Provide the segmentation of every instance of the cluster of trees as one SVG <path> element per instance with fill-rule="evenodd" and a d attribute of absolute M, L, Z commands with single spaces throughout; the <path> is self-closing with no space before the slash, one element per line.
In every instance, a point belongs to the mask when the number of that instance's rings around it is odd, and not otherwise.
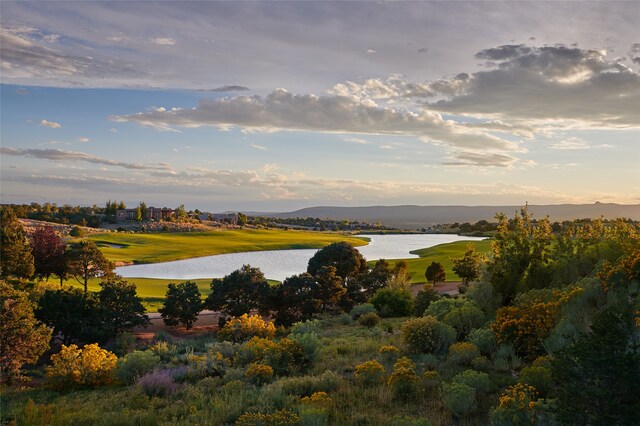
<path fill-rule="evenodd" d="M 312 230 L 321 231 L 331 230 L 332 231 L 349 231 L 372 230 L 380 231 L 383 230 L 391 230 L 395 229 L 383 225 L 379 223 L 368 223 L 355 220 L 351 221 L 346 219 L 342 220 L 324 219 L 309 217 L 301 218 L 302 217 L 290 218 L 280 218 L 257 216 L 252 216 L 247 218 L 247 223 L 251 225 L 270 227 L 275 227 L 278 225 L 285 225 Z"/>

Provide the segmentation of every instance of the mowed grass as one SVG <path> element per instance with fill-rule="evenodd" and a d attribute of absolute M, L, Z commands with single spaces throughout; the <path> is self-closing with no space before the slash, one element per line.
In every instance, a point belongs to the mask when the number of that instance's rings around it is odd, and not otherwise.
<path fill-rule="evenodd" d="M 426 283 L 425 272 L 427 266 L 434 262 L 439 262 L 445 267 L 446 282 L 460 281 L 459 277 L 453 273 L 452 268 L 453 264 L 452 259 L 459 258 L 463 256 L 468 244 L 473 244 L 478 252 L 488 255 L 491 253 L 491 240 L 483 240 L 479 241 L 460 241 L 438 245 L 433 247 L 413 251 L 410 253 L 419 255 L 419 258 L 400 259 L 388 260 L 391 267 L 394 267 L 396 262 L 403 260 L 408 263 L 411 276 L 411 283 Z"/>
<path fill-rule="evenodd" d="M 171 261 L 212 255 L 252 251 L 321 248 L 335 242 L 344 241 L 348 242 L 355 246 L 367 245 L 366 239 L 346 234 L 311 232 L 288 230 L 221 230 L 209 232 L 142 234 L 128 234 L 120 233 L 98 234 L 88 237 L 95 242 L 107 258 L 114 262 L 137 263 L 151 263 Z"/>

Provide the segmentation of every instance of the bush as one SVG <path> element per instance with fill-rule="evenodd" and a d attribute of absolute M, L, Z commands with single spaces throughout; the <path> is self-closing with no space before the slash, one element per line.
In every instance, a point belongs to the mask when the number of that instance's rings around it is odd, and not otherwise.
<path fill-rule="evenodd" d="M 415 372 L 415 367 L 412 361 L 405 357 L 398 360 L 394 365 L 392 374 L 390 375 L 387 383 L 390 387 L 394 398 L 402 400 L 406 400 L 416 398 L 419 392 L 419 378 Z"/>
<path fill-rule="evenodd" d="M 518 379 L 518 383 L 533 386 L 542 398 L 548 397 L 552 389 L 553 381 L 551 370 L 545 367 L 532 365 L 523 368 Z"/>
<path fill-rule="evenodd" d="M 420 290 L 417 294 L 414 303 L 414 316 L 423 316 L 426 310 L 432 302 L 438 301 L 441 297 L 438 292 L 434 290 L 433 285 L 425 285 L 424 289 Z"/>
<path fill-rule="evenodd" d="M 284 338 L 277 342 L 275 346 L 268 351 L 266 357 L 266 363 L 272 367 L 277 374 L 286 374 L 293 368 L 301 364 L 303 357 L 303 353 L 301 345 L 295 340 Z"/>
<path fill-rule="evenodd" d="M 165 341 L 158 341 L 150 346 L 149 346 L 148 350 L 159 356 L 161 361 L 166 362 L 170 360 L 177 355 L 177 348 L 175 345 L 171 345 Z"/>
<path fill-rule="evenodd" d="M 383 366 L 378 361 L 373 360 L 357 365 L 355 368 L 355 377 L 357 382 L 367 385 L 373 385 L 381 383 L 383 378 L 385 374 L 385 370 Z"/>
<path fill-rule="evenodd" d="M 275 337 L 275 327 L 273 323 L 264 321 L 260 316 L 256 315 L 249 316 L 245 314 L 239 317 L 234 318 L 227 322 L 224 326 L 218 333 L 218 339 L 223 341 L 240 342 L 247 340 L 253 337 L 261 337 L 271 339 Z"/>
<path fill-rule="evenodd" d="M 467 337 L 467 341 L 474 344 L 478 348 L 482 354 L 487 355 L 491 355 L 496 348 L 497 344 L 496 342 L 495 335 L 492 330 L 485 328 L 477 329 L 471 331 Z"/>
<path fill-rule="evenodd" d="M 318 357 L 319 353 L 320 343 L 320 339 L 316 333 L 306 333 L 302 334 L 290 334 L 289 338 L 296 342 L 300 345 L 302 352 L 302 365 L 306 366 L 316 361 Z"/>
<path fill-rule="evenodd" d="M 380 289 L 374 294 L 370 300 L 371 304 L 375 307 L 382 317 L 401 317 L 411 315 L 414 307 L 413 298 L 409 291 L 401 288 L 387 288 L 389 287 Z"/>
<path fill-rule="evenodd" d="M 535 424 L 535 408 L 537 397 L 537 390 L 531 386 L 522 384 L 517 384 L 506 389 L 499 398 L 499 404 L 497 408 L 491 412 L 490 419 L 492 425 L 528 425 Z"/>
<path fill-rule="evenodd" d="M 300 417 L 296 414 L 290 411 L 284 409 L 270 414 L 258 413 L 246 413 L 241 415 L 237 420 L 235 424 L 237 426 L 282 426 L 295 425 L 300 421 Z"/>
<path fill-rule="evenodd" d="M 283 393 L 287 395 L 308 396 L 316 392 L 330 392 L 336 390 L 342 379 L 334 372 L 328 370 L 318 376 L 302 376 L 283 378 L 270 385 L 270 387 L 279 387 Z"/>
<path fill-rule="evenodd" d="M 395 362 L 396 362 L 399 356 L 399 349 L 392 345 L 386 345 L 379 348 L 379 356 L 382 363 L 385 367 L 389 367 Z"/>
<path fill-rule="evenodd" d="M 168 370 L 156 370 L 138 378 L 136 385 L 140 387 L 145 394 L 150 397 L 168 397 L 175 393 L 179 389 L 179 385 L 175 383 L 172 373 Z"/>
<path fill-rule="evenodd" d="M 369 313 L 377 313 L 376 309 L 373 304 L 369 303 L 363 303 L 365 304 L 360 304 L 353 307 L 353 308 L 350 312 L 350 316 L 355 320 L 359 318 L 361 315 Z"/>
<path fill-rule="evenodd" d="M 454 329 L 450 326 L 440 322 L 434 316 L 425 316 L 427 317 L 416 318 L 405 321 L 402 326 L 402 334 L 405 342 L 411 350 L 418 352 L 434 352 L 438 353 L 446 351 L 455 340 L 456 333 Z"/>
<path fill-rule="evenodd" d="M 469 364 L 472 360 L 480 355 L 478 348 L 474 344 L 467 342 L 455 343 L 449 347 L 449 357 L 450 361 L 456 364 Z"/>
<path fill-rule="evenodd" d="M 433 370 L 427 370 L 422 374 L 422 379 L 425 387 L 430 393 L 440 385 L 442 379 L 440 375 L 437 371 Z"/>
<path fill-rule="evenodd" d="M 477 393 L 486 393 L 490 390 L 491 384 L 490 378 L 487 373 L 479 372 L 472 370 L 466 370 L 453 377 L 452 382 L 464 384 L 471 387 L 475 389 Z"/>
<path fill-rule="evenodd" d="M 455 328 L 458 334 L 458 339 L 468 335 L 473 330 L 483 326 L 485 324 L 486 320 L 485 314 L 472 301 L 468 301 L 460 307 L 453 308 L 450 312 L 446 314 L 442 320 L 445 323 Z"/>
<path fill-rule="evenodd" d="M 244 377 L 254 384 L 259 386 L 269 382 L 273 379 L 274 371 L 271 366 L 257 363 L 251 363 L 247 368 L 244 374 Z"/>
<path fill-rule="evenodd" d="M 115 371 L 116 377 L 125 384 L 131 384 L 139 377 L 153 370 L 160 361 L 160 357 L 149 351 L 135 351 L 122 358 L 118 359 Z"/>
<path fill-rule="evenodd" d="M 440 321 L 450 312 L 454 309 L 464 306 L 468 301 L 464 299 L 446 298 L 442 298 L 438 300 L 431 303 L 424 313 L 424 316 L 432 316 L 436 317 Z"/>
<path fill-rule="evenodd" d="M 61 351 L 51 357 L 52 365 L 46 368 L 46 379 L 49 386 L 55 389 L 62 390 L 78 387 L 94 387 L 107 384 L 111 382 L 111 374 L 117 363 L 117 357 L 112 353 L 101 348 L 96 344 L 86 345 L 83 349 L 79 349 L 77 345 L 73 344 L 69 346 L 62 345 Z"/>
<path fill-rule="evenodd" d="M 491 364 L 489 360 L 489 359 L 484 356 L 480 356 L 473 359 L 470 364 L 473 369 L 475 370 L 482 371 L 486 371 L 490 368 Z"/>
<path fill-rule="evenodd" d="M 309 396 L 301 398 L 300 402 L 303 404 L 310 405 L 317 408 L 324 409 L 329 409 L 333 402 L 326 392 L 316 392 Z"/>
<path fill-rule="evenodd" d="M 365 326 L 369 328 L 371 328 L 375 327 L 379 323 L 381 319 L 380 318 L 375 312 L 371 312 L 361 315 L 358 319 L 358 323 L 363 326 Z"/>
<path fill-rule="evenodd" d="M 443 397 L 442 397 L 444 405 L 457 417 L 465 417 L 471 414 L 475 410 L 477 406 L 475 389 L 465 384 L 459 383 L 450 383 L 452 384 L 443 383 L 442 387 L 443 393 Z"/>
<path fill-rule="evenodd" d="M 297 322 L 292 325 L 290 331 L 290 335 L 316 334 L 317 336 L 320 332 L 320 322 L 317 320 L 309 320 L 305 321 Z"/>

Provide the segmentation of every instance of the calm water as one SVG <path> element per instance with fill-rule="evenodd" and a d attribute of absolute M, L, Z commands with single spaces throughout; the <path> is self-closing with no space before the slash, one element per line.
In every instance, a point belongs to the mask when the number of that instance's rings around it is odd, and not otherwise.
<path fill-rule="evenodd" d="M 306 271 L 308 260 L 316 253 L 317 249 L 305 249 L 301 250 L 282 250 L 249 252 L 218 255 L 161 263 L 127 266 L 116 268 L 116 272 L 125 278 L 138 277 L 175 279 L 184 280 L 188 279 L 222 277 L 246 264 L 260 268 L 267 278 L 278 280 L 282 280 L 287 277 Z M 357 247 L 367 260 L 409 258 L 419 256 L 408 253 L 413 250 L 430 247 L 440 244 L 463 240 L 479 240 L 483 238 L 463 237 L 453 235 L 414 234 L 406 235 L 361 235 L 371 240 L 367 246 Z"/>

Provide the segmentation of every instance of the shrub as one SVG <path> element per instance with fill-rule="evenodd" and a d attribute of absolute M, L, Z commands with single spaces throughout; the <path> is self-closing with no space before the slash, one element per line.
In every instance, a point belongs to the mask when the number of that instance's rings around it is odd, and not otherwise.
<path fill-rule="evenodd" d="M 358 323 L 366 327 L 371 328 L 375 327 L 380 321 L 380 317 L 374 312 L 370 312 L 362 315 L 358 318 Z"/>
<path fill-rule="evenodd" d="M 329 409 L 333 403 L 331 399 L 326 392 L 320 391 L 322 392 L 315 392 L 310 396 L 304 397 L 299 401 L 303 404 L 311 405 L 312 406 L 323 409 Z"/>
<path fill-rule="evenodd" d="M 433 390 L 438 388 L 441 382 L 441 376 L 437 371 L 433 370 L 427 370 L 423 373 L 422 378 L 425 388 L 431 393 Z"/>
<path fill-rule="evenodd" d="M 149 346 L 148 350 L 159 356 L 160 360 L 164 362 L 170 361 L 173 357 L 177 355 L 177 348 L 175 345 L 171 345 L 165 341 L 158 341 L 150 346 Z"/>
<path fill-rule="evenodd" d="M 172 373 L 168 370 L 156 370 L 138 378 L 136 385 L 140 387 L 147 396 L 152 397 L 167 397 L 172 395 L 179 389 L 179 385 L 174 380 Z"/>
<path fill-rule="evenodd" d="M 487 355 L 491 355 L 496 348 L 497 343 L 493 331 L 487 328 L 480 328 L 471 331 L 467 337 L 467 341 L 472 343 L 479 349 L 481 353 Z"/>
<path fill-rule="evenodd" d="M 301 345 L 295 340 L 284 338 L 277 342 L 276 345 L 267 352 L 266 363 L 272 367 L 277 374 L 286 374 L 291 369 L 302 363 L 303 353 Z"/>
<path fill-rule="evenodd" d="M 464 306 L 466 303 L 470 303 L 465 299 L 443 298 L 439 300 L 435 301 L 431 303 L 424 313 L 424 316 L 435 316 L 438 320 L 442 320 L 446 315 L 454 309 Z"/>
<path fill-rule="evenodd" d="M 110 383 L 112 370 L 116 367 L 117 358 L 114 354 L 101 348 L 96 344 L 86 345 L 83 349 L 79 349 L 77 345 L 73 344 L 69 346 L 62 345 L 61 351 L 51 357 L 52 365 L 46 368 L 46 378 L 49 385 L 54 389 L 63 390 L 76 387 L 93 387 Z"/>
<path fill-rule="evenodd" d="M 424 288 L 417 293 L 414 303 L 414 316 L 423 316 L 426 310 L 432 302 L 438 301 L 441 297 L 438 292 L 434 290 L 433 285 L 425 285 Z"/>
<path fill-rule="evenodd" d="M 467 385 L 475 389 L 477 393 L 486 393 L 490 390 L 491 384 L 489 375 L 487 373 L 479 372 L 472 370 L 466 370 L 453 377 L 452 382 L 455 383 L 459 383 Z"/>
<path fill-rule="evenodd" d="M 398 360 L 394 365 L 392 374 L 390 375 L 387 383 L 391 388 L 392 394 L 395 399 L 406 400 L 414 398 L 417 396 L 419 390 L 418 386 L 419 378 L 415 372 L 415 367 L 412 361 L 405 357 Z"/>
<path fill-rule="evenodd" d="M 227 322 L 224 326 L 218 333 L 218 338 L 223 341 L 240 342 L 247 340 L 253 337 L 260 337 L 272 339 L 275 335 L 275 327 L 273 323 L 265 321 L 258 315 L 249 316 L 245 314 L 239 317 L 234 318 Z"/>
<path fill-rule="evenodd" d="M 247 368 L 244 374 L 244 377 L 254 384 L 259 386 L 272 380 L 274 374 L 274 370 L 271 366 L 257 363 L 251 363 Z"/>
<path fill-rule="evenodd" d="M 317 320 L 308 320 L 307 321 L 295 322 L 292 326 L 290 330 L 290 335 L 315 334 L 320 334 L 320 322 Z"/>
<path fill-rule="evenodd" d="M 258 413 L 246 413 L 241 415 L 237 420 L 235 424 L 237 426 L 282 426 L 295 425 L 300 421 L 300 417 L 296 414 L 288 410 L 284 409 L 270 414 Z"/>
<path fill-rule="evenodd" d="M 473 359 L 470 364 L 473 369 L 476 370 L 481 371 L 485 371 L 489 369 L 491 364 L 490 363 L 489 359 L 484 356 L 480 356 Z"/>
<path fill-rule="evenodd" d="M 381 383 L 383 378 L 385 374 L 385 370 L 382 364 L 375 360 L 371 360 L 358 365 L 355 368 L 355 377 L 357 382 L 367 385 L 372 385 Z"/>
<path fill-rule="evenodd" d="M 256 362 L 263 361 L 268 355 L 272 351 L 277 347 L 277 343 L 268 339 L 260 337 L 254 337 L 241 345 L 238 352 L 237 359 L 240 364 L 246 364 L 252 362 Z"/>
<path fill-rule="evenodd" d="M 302 334 L 290 334 L 289 338 L 296 342 L 300 345 L 302 352 L 302 365 L 308 365 L 316 361 L 317 357 L 318 359 L 320 344 L 320 339 L 316 333 L 306 333 Z"/>
<path fill-rule="evenodd" d="M 510 370 L 510 365 L 508 359 L 507 359 L 500 357 L 496 357 L 493 361 L 494 369 L 497 371 L 501 372 L 505 372 Z"/>
<path fill-rule="evenodd" d="M 541 397 L 545 398 L 548 397 L 552 389 L 553 380 L 551 370 L 545 367 L 532 365 L 523 368 L 518 379 L 518 383 L 529 385 L 534 387 Z"/>
<path fill-rule="evenodd" d="M 392 345 L 386 345 L 379 348 L 379 357 L 383 365 L 390 367 L 399 357 L 399 349 Z"/>
<path fill-rule="evenodd" d="M 465 384 L 459 383 L 443 383 L 442 387 L 443 393 L 443 397 L 442 397 L 444 405 L 457 417 L 465 417 L 471 414 L 475 410 L 477 406 L 475 389 Z"/>
<path fill-rule="evenodd" d="M 492 425 L 528 425 L 535 424 L 535 409 L 537 396 L 537 392 L 534 387 L 524 384 L 517 384 L 506 389 L 499 398 L 499 404 L 497 408 L 491 412 L 490 419 Z"/>
<path fill-rule="evenodd" d="M 433 426 L 433 423 L 426 419 L 422 418 L 414 418 L 406 416 L 394 416 L 391 420 L 391 424 L 395 426 Z"/>
<path fill-rule="evenodd" d="M 467 342 L 455 343 L 449 347 L 449 357 L 450 361 L 456 364 L 469 364 L 472 360 L 480 355 L 478 348 L 474 344 Z"/>
<path fill-rule="evenodd" d="M 425 316 L 427 317 L 416 318 L 405 321 L 402 326 L 402 334 L 405 342 L 411 350 L 418 352 L 444 352 L 455 340 L 456 333 L 454 329 L 448 325 L 442 323 L 432 316 Z"/>
<path fill-rule="evenodd" d="M 302 376 L 283 378 L 272 384 L 270 386 L 281 388 L 282 392 L 287 395 L 307 396 L 319 391 L 330 392 L 336 390 L 342 379 L 334 372 L 328 370 L 318 376 Z"/>
<path fill-rule="evenodd" d="M 353 308 L 350 312 L 350 316 L 355 320 L 359 318 L 361 315 L 369 313 L 377 313 L 376 309 L 373 304 L 369 303 L 363 303 L 365 304 L 360 304 L 353 307 Z"/>
<path fill-rule="evenodd" d="M 397 317 L 408 316 L 412 314 L 414 305 L 411 293 L 407 290 L 400 288 L 390 288 L 389 287 L 380 289 L 374 294 L 370 300 L 371 304 L 375 307 L 382 317 Z"/>
<path fill-rule="evenodd" d="M 129 384 L 134 383 L 135 379 L 153 370 L 160 361 L 160 357 L 156 355 L 151 351 L 135 351 L 122 358 L 118 359 L 115 371 L 116 377 L 125 384 Z"/>
<path fill-rule="evenodd" d="M 461 306 L 453 309 L 445 315 L 442 321 L 456 329 L 459 338 L 466 336 L 474 329 L 476 329 L 484 325 L 486 321 L 485 314 L 472 301 L 468 301 Z"/>

